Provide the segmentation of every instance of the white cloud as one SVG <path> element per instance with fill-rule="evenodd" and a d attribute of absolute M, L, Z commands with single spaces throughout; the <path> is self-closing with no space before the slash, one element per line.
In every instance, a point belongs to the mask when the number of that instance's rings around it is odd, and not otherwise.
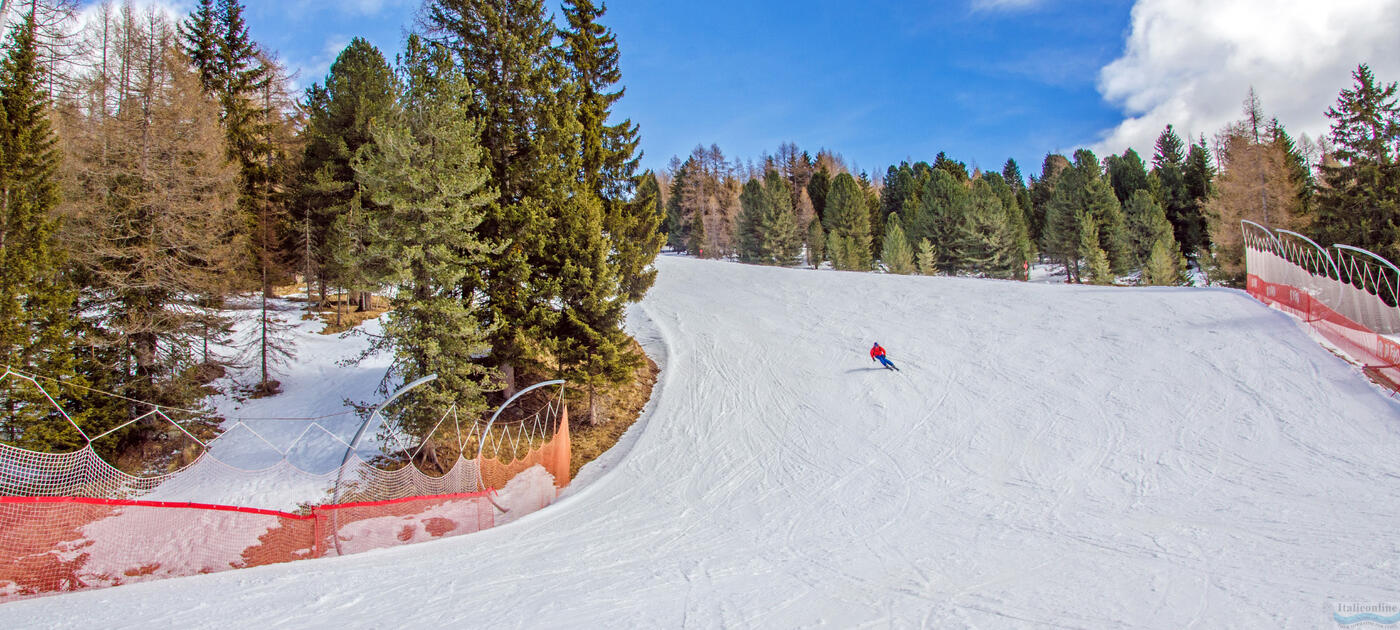
<path fill-rule="evenodd" d="M 1400 0 L 1139 0 L 1132 10 L 1130 29 L 1122 56 L 1100 70 L 1098 89 L 1105 99 L 1122 108 L 1126 116 L 1121 124 L 1102 133 L 1095 151 L 1120 153 L 1129 146 L 1150 157 L 1157 134 L 1170 122 L 1184 135 L 1213 134 L 1240 115 L 1241 103 L 1251 85 L 1257 91 L 1266 113 L 1278 117 L 1295 137 L 1303 133 L 1315 138 L 1326 134 L 1329 126 L 1325 111 L 1335 103 L 1339 91 L 1352 83 L 1350 74 L 1359 63 L 1368 63 L 1381 82 L 1400 81 Z"/>

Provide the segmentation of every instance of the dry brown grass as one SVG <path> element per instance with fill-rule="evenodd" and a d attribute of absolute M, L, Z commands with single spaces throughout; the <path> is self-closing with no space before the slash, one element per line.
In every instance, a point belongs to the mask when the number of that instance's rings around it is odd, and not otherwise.
<path fill-rule="evenodd" d="M 327 301 L 314 308 L 313 313 L 326 325 L 319 334 L 328 335 L 342 333 L 355 327 L 367 320 L 376 318 L 390 310 L 388 300 L 381 296 L 372 296 L 372 308 L 364 311 L 356 312 L 353 305 L 348 304 L 347 295 L 329 296 Z M 341 311 L 337 317 L 337 310 Z"/>
<path fill-rule="evenodd" d="M 390 310 L 389 299 L 378 295 L 372 296 L 372 308 L 359 312 L 355 312 L 355 306 L 349 303 L 349 295 L 345 293 L 334 293 L 327 296 L 326 300 L 317 304 L 311 311 L 325 325 L 319 333 L 324 335 L 339 334 L 355 327 L 367 320 L 375 318 Z M 306 303 L 307 299 L 307 286 L 303 283 L 275 286 L 273 290 L 278 297 L 294 302 Z M 312 300 L 320 300 L 313 289 Z"/>
<path fill-rule="evenodd" d="M 631 342 L 631 349 L 645 358 L 644 363 L 635 372 L 629 382 L 608 390 L 599 392 L 597 397 L 599 424 L 591 425 L 588 421 L 588 404 L 586 392 L 577 399 L 570 397 L 571 479 L 583 465 L 595 459 L 614 446 L 622 436 L 637 420 L 650 397 L 659 373 L 659 368 L 642 350 L 635 340 Z"/>

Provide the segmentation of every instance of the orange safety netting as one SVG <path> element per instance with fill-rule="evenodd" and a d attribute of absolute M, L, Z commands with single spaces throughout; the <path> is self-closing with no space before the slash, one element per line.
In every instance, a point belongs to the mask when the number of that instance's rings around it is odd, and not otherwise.
<path fill-rule="evenodd" d="M 570 481 L 570 440 L 566 410 L 561 400 L 526 422 L 478 435 L 484 447 L 475 459 L 460 458 L 444 476 L 429 476 L 411 465 L 393 471 L 380 469 L 354 455 L 337 472 L 307 473 L 282 460 L 267 469 L 247 471 L 222 463 L 207 449 L 193 464 L 173 473 L 148 479 L 129 475 L 104 462 L 89 446 L 70 454 L 42 454 L 0 444 L 0 603 L 33 596 L 357 552 L 471 533 L 495 526 L 498 510 L 509 509 L 508 521 L 548 505 Z M 185 499 L 207 499 L 214 490 L 239 502 L 262 503 L 257 482 L 270 477 L 327 489 L 339 478 L 340 503 L 310 507 L 303 514 L 248 507 L 180 502 Z M 525 455 L 504 463 L 496 454 L 521 452 Z M 499 507 L 494 498 L 499 489 L 506 507 Z M 135 500 L 143 496 L 174 501 Z M 550 438 L 533 449 L 542 434 Z M 247 489 L 230 493 L 229 485 Z"/>
<path fill-rule="evenodd" d="M 1263 302 L 1277 307 L 1301 319 L 1324 338 L 1350 356 L 1363 363 L 1364 367 L 1391 382 L 1393 387 L 1400 388 L 1400 344 L 1340 314 L 1304 290 L 1284 284 L 1266 282 L 1257 276 L 1250 273 L 1247 280 L 1247 289 L 1251 295 Z"/>
<path fill-rule="evenodd" d="M 487 492 L 315 507 L 309 515 L 227 506 L 65 497 L 0 497 L 0 602 L 59 592 L 70 591 L 279 563 L 328 555 L 347 554 L 476 532 L 494 526 L 494 512 Z"/>
<path fill-rule="evenodd" d="M 570 470 L 571 448 L 568 426 L 567 408 L 561 408 L 558 428 L 551 440 L 523 457 L 507 462 L 483 456 L 478 460 L 482 488 L 502 489 L 507 482 L 521 472 L 537 464 L 542 466 L 554 477 L 556 488 L 562 488 L 570 483 Z"/>

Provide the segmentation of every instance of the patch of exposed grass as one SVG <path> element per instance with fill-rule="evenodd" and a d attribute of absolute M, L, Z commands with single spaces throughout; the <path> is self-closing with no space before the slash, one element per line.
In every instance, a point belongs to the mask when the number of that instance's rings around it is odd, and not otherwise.
<path fill-rule="evenodd" d="M 605 391 L 599 391 L 596 399 L 599 422 L 595 425 L 589 423 L 588 404 L 586 393 L 578 398 L 570 397 L 571 477 L 575 476 L 583 465 L 595 459 L 614 446 L 622 436 L 637 420 L 650 397 L 659 374 L 660 369 L 642 350 L 634 339 L 631 343 L 631 351 L 641 354 L 644 360 L 628 382 Z"/>

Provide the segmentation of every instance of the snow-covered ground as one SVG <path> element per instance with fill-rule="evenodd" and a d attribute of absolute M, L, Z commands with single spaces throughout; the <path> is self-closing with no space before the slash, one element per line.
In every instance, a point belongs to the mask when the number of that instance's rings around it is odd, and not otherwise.
<path fill-rule="evenodd" d="M 1297 323 L 1237 291 L 1218 289 L 1133 289 L 775 269 L 665 256 L 657 285 L 628 321 L 664 370 L 646 413 L 618 449 L 582 470 L 576 483 L 552 507 L 476 535 L 344 556 L 0 604 L 0 627 L 221 627 L 508 626 L 551 627 L 1024 626 L 1113 627 L 1318 627 L 1332 624 L 1332 602 L 1400 602 L 1400 406 L 1311 339 Z M 903 372 L 876 369 L 865 352 L 877 340 Z"/>

